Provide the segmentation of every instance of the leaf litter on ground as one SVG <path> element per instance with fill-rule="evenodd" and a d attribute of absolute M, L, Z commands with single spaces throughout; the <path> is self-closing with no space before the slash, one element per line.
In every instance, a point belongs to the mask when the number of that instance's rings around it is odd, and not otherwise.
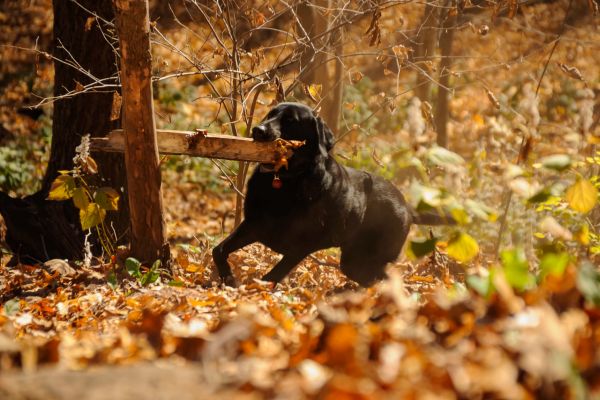
<path fill-rule="evenodd" d="M 67 370 L 86 370 L 94 366 L 166 362 L 202 366 L 198 379 L 216 391 L 253 392 L 265 398 L 276 392 L 291 398 L 480 398 L 484 396 L 503 398 L 531 398 L 549 394 L 554 398 L 574 398 L 581 386 L 598 393 L 600 378 L 600 314 L 578 289 L 574 267 L 568 266 L 562 277 L 551 275 L 537 288 L 515 293 L 502 273 L 494 277 L 496 293 L 484 298 L 464 284 L 465 269 L 437 251 L 413 267 L 402 263 L 391 266 L 388 279 L 370 289 L 346 290 L 346 279 L 329 263 L 332 256 L 323 251 L 303 262 L 286 282 L 273 288 L 257 279 L 277 256 L 266 254 L 262 246 L 249 246 L 230 260 L 244 283 L 239 289 L 218 286 L 200 287 L 192 276 L 199 272 L 180 272 L 184 287 L 170 286 L 165 278 L 145 287 L 135 280 L 124 281 L 114 289 L 105 283 L 110 266 L 99 265 L 74 269 L 56 261 L 46 269 L 24 265 L 0 269 L 2 304 L 0 315 L 0 357 L 3 371 L 20 368 L 33 371 L 42 366 L 54 365 Z"/>

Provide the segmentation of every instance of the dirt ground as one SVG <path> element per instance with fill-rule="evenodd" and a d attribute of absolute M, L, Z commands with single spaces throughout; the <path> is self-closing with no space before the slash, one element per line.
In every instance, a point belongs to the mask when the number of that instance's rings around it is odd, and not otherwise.
<path fill-rule="evenodd" d="M 182 400 L 203 399 L 207 400 L 218 399 L 232 399 L 247 400 L 259 398 L 256 394 L 245 394 L 228 390 L 214 391 L 202 378 L 203 372 L 201 367 L 188 364 L 180 366 L 170 362 L 159 362 L 117 367 L 113 366 L 105 366 L 79 371 L 69 371 L 54 367 L 41 369 L 32 373 L 12 372 L 0 374 L 0 398 L 4 400 L 44 400 L 67 399 L 96 400 L 124 400 L 145 399 L 164 400 L 175 399 Z"/>

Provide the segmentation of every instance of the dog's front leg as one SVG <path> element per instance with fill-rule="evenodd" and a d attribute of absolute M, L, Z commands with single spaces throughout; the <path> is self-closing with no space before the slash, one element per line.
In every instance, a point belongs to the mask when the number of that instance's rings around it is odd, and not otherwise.
<path fill-rule="evenodd" d="M 277 283 L 281 281 L 293 268 L 305 258 L 309 254 L 301 253 L 289 253 L 285 255 L 261 280 Z"/>
<path fill-rule="evenodd" d="M 257 227 L 253 227 L 245 219 L 232 233 L 214 248 L 212 253 L 214 261 L 217 267 L 220 277 L 227 286 L 237 286 L 231 270 L 228 260 L 229 254 L 243 247 L 256 241 L 254 233 Z"/>

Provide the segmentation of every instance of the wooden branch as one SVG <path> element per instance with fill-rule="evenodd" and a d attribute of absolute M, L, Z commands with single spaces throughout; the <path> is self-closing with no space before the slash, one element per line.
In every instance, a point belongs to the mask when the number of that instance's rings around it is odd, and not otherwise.
<path fill-rule="evenodd" d="M 229 135 L 209 134 L 201 130 L 195 131 L 157 130 L 158 151 L 163 154 L 180 154 L 203 157 L 266 163 L 276 163 L 283 158 L 289 158 L 293 153 L 291 149 L 282 146 L 276 142 L 256 142 L 249 138 L 238 137 Z M 114 130 L 106 138 L 92 138 L 92 151 L 123 152 L 125 145 L 125 139 L 123 130 Z"/>

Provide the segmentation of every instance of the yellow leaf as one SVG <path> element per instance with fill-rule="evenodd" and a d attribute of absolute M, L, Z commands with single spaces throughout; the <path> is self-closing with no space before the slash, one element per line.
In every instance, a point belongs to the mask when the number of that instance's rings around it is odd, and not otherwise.
<path fill-rule="evenodd" d="M 318 84 L 312 84 L 305 87 L 306 94 L 314 101 L 317 102 L 321 100 L 322 85 Z"/>
<path fill-rule="evenodd" d="M 75 206 L 80 210 L 85 209 L 88 207 L 89 201 L 84 189 L 81 187 L 77 187 L 73 192 L 73 201 Z"/>
<path fill-rule="evenodd" d="M 473 118 L 472 116 L 472 120 L 477 126 L 481 127 L 485 126 L 485 121 L 483 117 L 479 114 L 474 114 Z"/>
<path fill-rule="evenodd" d="M 198 299 L 192 298 L 187 298 L 188 304 L 189 304 L 194 307 L 210 307 L 215 305 L 215 301 L 213 300 Z"/>
<path fill-rule="evenodd" d="M 463 225 L 467 224 L 471 221 L 470 220 L 469 216 L 465 210 L 460 208 L 453 208 L 450 213 L 451 215 L 457 223 Z"/>
<path fill-rule="evenodd" d="M 589 245 L 590 241 L 590 236 L 589 227 L 587 223 L 584 223 L 580 228 L 575 234 L 574 236 L 575 240 L 582 244 L 586 246 Z"/>
<path fill-rule="evenodd" d="M 195 273 L 196 273 L 204 269 L 202 265 L 194 263 L 190 263 L 184 268 L 186 272 Z"/>
<path fill-rule="evenodd" d="M 101 208 L 95 203 L 89 203 L 85 209 L 80 210 L 80 220 L 81 226 L 83 230 L 87 230 L 100 224 L 104 219 L 106 215 L 106 210 Z"/>
<path fill-rule="evenodd" d="M 84 163 L 83 164 L 84 170 L 85 168 L 86 173 L 91 174 L 96 174 L 98 171 L 97 163 L 95 161 L 92 157 L 88 156 Z"/>
<path fill-rule="evenodd" d="M 565 197 L 570 207 L 574 210 L 582 213 L 586 213 L 593 209 L 597 202 L 598 195 L 598 191 L 594 185 L 588 180 L 580 177 L 567 191 Z"/>
<path fill-rule="evenodd" d="M 460 262 L 464 263 L 469 261 L 473 259 L 479 252 L 479 247 L 475 239 L 469 235 L 463 232 L 457 232 L 450 240 L 447 245 L 446 250 L 449 256 Z"/>
<path fill-rule="evenodd" d="M 61 200 L 66 200 L 72 197 L 75 189 L 75 181 L 73 177 L 65 174 L 66 175 L 59 175 L 53 182 L 50 189 L 47 199 L 60 201 Z"/>
<path fill-rule="evenodd" d="M 588 135 L 586 138 L 588 143 L 593 144 L 600 144 L 600 137 L 592 135 Z"/>

